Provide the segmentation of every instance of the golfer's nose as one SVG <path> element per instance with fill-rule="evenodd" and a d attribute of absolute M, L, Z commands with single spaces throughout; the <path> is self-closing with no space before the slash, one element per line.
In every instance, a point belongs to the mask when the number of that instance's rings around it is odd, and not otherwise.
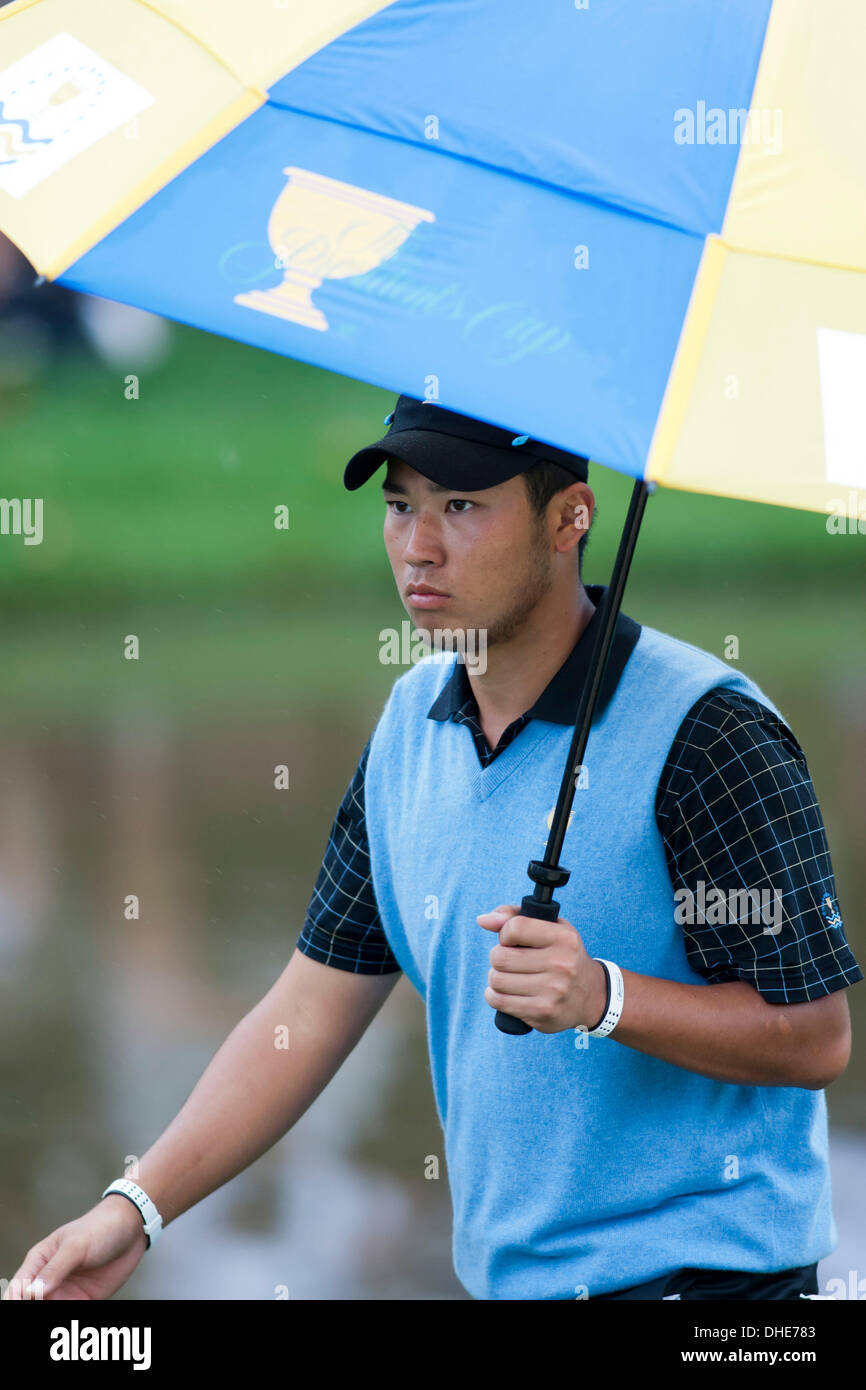
<path fill-rule="evenodd" d="M 440 525 L 436 518 L 426 512 L 419 512 L 411 528 L 404 553 L 404 561 L 410 565 L 422 565 L 441 562 L 443 554 Z"/>

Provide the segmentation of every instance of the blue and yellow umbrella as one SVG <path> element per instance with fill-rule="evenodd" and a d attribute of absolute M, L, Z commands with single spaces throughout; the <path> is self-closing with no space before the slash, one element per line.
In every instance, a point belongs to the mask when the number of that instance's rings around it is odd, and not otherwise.
<path fill-rule="evenodd" d="M 866 519 L 866 305 L 866 33 L 861 0 L 539 0 L 242 0 L 18 0 L 0 12 L 0 224 L 41 276 L 469 414 L 589 457 L 637 480 L 545 860 L 533 872 L 535 907 L 551 909 L 564 828 L 646 495 L 658 485 Z"/>
<path fill-rule="evenodd" d="M 863 136 L 866 35 L 861 0 L 603 0 L 398 0 L 384 4 L 343 0 L 18 0 L 0 12 L 0 226 L 43 276 L 72 288 L 114 299 L 527 433 L 641 479 L 679 488 L 860 517 L 858 489 L 866 489 L 866 147 Z"/>

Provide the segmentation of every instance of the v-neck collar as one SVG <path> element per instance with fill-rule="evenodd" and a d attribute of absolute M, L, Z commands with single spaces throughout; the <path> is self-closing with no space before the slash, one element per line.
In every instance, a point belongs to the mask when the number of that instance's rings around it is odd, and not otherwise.
<path fill-rule="evenodd" d="M 574 723 L 580 696 L 589 673 L 591 658 L 599 625 L 599 606 L 608 586 L 586 585 L 586 591 L 596 610 L 566 659 L 523 718 L 567 725 Z M 450 675 L 428 711 L 427 717 L 439 721 L 465 722 L 460 715 L 478 720 L 478 709 L 464 663 L 458 658 Z M 616 624 L 594 717 L 602 713 L 612 698 L 623 670 L 640 636 L 641 625 L 620 611 Z M 518 743 L 518 763 L 523 760 L 523 748 L 534 746 L 534 740 L 525 737 L 528 723 L 512 737 L 506 746 L 484 765 L 476 745 L 480 776 L 484 786 L 492 789 L 519 764 L 507 756 Z M 501 779 L 488 776 L 504 758 L 508 763 Z M 501 737 L 500 742 L 517 721 L 512 721 Z"/>
<path fill-rule="evenodd" d="M 529 758 L 536 753 L 549 738 L 556 736 L 559 731 L 557 727 L 546 726 L 540 721 L 528 724 L 486 767 L 477 760 L 472 781 L 473 795 L 479 800 L 487 799 Z"/>

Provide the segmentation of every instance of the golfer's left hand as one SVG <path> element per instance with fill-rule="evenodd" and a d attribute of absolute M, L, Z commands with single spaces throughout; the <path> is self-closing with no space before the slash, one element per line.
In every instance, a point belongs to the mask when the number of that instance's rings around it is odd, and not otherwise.
<path fill-rule="evenodd" d="M 499 935 L 498 943 L 490 951 L 491 968 L 484 997 L 491 1007 L 521 1019 L 539 1032 L 551 1033 L 583 1026 L 590 1028 L 598 1024 L 605 1009 L 606 981 L 603 965 L 590 957 L 576 928 L 564 918 L 551 922 L 519 915 L 519 907 L 507 903 L 476 918 L 480 926 Z"/>

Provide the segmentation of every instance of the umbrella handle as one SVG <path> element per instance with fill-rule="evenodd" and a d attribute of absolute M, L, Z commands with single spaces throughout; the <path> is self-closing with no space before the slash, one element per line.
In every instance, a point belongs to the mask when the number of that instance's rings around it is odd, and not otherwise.
<path fill-rule="evenodd" d="M 541 900 L 532 895 L 522 897 L 520 915 L 553 922 L 559 918 L 560 904 L 554 900 L 547 902 Z M 500 1031 L 512 1035 L 523 1035 L 533 1030 L 525 1021 L 498 1010 L 495 1015 L 495 1024 Z"/>

